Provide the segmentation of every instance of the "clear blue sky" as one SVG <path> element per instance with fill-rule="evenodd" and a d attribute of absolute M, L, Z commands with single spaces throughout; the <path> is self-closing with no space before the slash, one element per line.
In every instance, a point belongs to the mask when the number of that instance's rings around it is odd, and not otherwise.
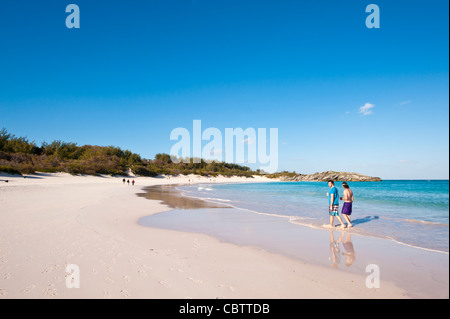
<path fill-rule="evenodd" d="M 0 126 L 18 136 L 25 136 L 37 142 L 60 140 L 76 142 L 80 144 L 116 145 L 152 159 L 156 153 L 169 152 L 174 142 L 169 139 L 171 131 L 178 126 L 192 130 L 192 120 L 202 120 L 202 128 L 215 127 L 223 132 L 227 127 L 279 128 L 279 169 L 308 173 L 327 170 L 353 171 L 385 178 L 448 178 L 449 174 L 449 3 L 443 0 L 421 1 L 366 1 L 356 0 L 336 1 L 212 0 L 30 1 L 2 0 L 0 7 Z M 76 3 L 81 11 L 81 29 L 66 29 L 66 5 Z M 373 2 L 380 7 L 381 29 L 367 29 L 365 6 Z M 366 116 L 359 110 L 364 105 L 374 105 Z"/>

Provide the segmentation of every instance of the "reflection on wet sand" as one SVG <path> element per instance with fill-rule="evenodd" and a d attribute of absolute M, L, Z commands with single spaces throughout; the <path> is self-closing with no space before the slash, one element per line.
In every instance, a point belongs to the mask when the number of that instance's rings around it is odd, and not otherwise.
<path fill-rule="evenodd" d="M 230 219 L 224 220 L 222 211 L 218 210 L 215 214 L 204 215 L 207 211 L 197 209 L 206 208 L 233 208 L 219 203 L 210 202 L 200 199 L 183 196 L 180 191 L 176 189 L 176 185 L 158 185 L 144 188 L 145 192 L 137 195 L 152 200 L 157 200 L 173 209 L 174 214 L 167 215 L 163 214 L 158 216 L 155 215 L 144 217 L 145 221 L 143 224 L 153 227 L 157 225 L 171 229 L 182 230 L 187 230 L 197 232 L 204 232 L 224 238 L 228 238 L 232 242 L 242 243 L 246 245 L 253 244 L 259 240 L 252 235 L 257 234 L 264 234 L 268 231 L 263 225 L 267 225 L 259 220 L 247 219 L 252 216 L 247 212 L 235 209 L 228 212 L 232 215 L 226 214 L 228 217 L 233 216 L 236 220 Z M 331 253 L 329 258 L 332 268 L 338 268 L 342 263 L 348 267 L 352 266 L 356 259 L 356 255 L 351 238 L 351 233 L 347 231 L 338 231 L 337 237 L 335 234 L 336 230 L 330 229 L 330 249 Z M 292 239 L 297 233 L 298 229 L 284 229 L 287 237 L 285 244 L 281 244 L 281 248 L 289 246 L 286 243 L 293 243 Z M 208 220 L 208 229 L 202 228 L 198 222 L 199 218 Z M 265 242 L 268 236 L 263 235 L 263 239 L 258 239 L 271 247 L 279 248 L 276 243 L 272 247 L 273 241 Z M 187 218 L 185 214 L 179 214 L 179 210 L 188 210 L 192 210 Z M 304 240 L 298 239 L 297 244 L 300 245 Z M 271 224 L 276 221 L 281 222 L 281 220 L 274 218 Z M 288 230 L 295 232 L 288 236 Z M 284 237 L 280 234 L 277 239 Z M 237 225 L 232 222 L 242 223 Z M 242 229 L 246 230 L 242 234 Z M 249 232 L 250 227 L 253 231 Z M 301 251 L 306 250 L 302 247 Z M 290 224 L 281 224 L 285 226 Z"/>
<path fill-rule="evenodd" d="M 229 206 L 222 205 L 217 203 L 213 203 L 209 202 L 199 199 L 187 197 L 182 196 L 178 190 L 176 190 L 175 185 L 158 185 L 154 186 L 150 186 L 143 189 L 147 192 L 136 194 L 140 197 L 144 197 L 151 200 L 157 200 L 162 201 L 162 203 L 174 209 L 187 209 L 210 208 L 228 208 Z"/>
<path fill-rule="evenodd" d="M 355 262 L 356 256 L 353 244 L 351 240 L 351 233 L 342 231 L 338 239 L 336 240 L 334 235 L 334 231 L 330 229 L 330 248 L 331 254 L 330 259 L 331 263 L 331 267 L 338 268 L 341 261 L 341 255 L 345 257 L 345 264 L 348 268 Z M 345 252 L 341 252 L 340 245 L 342 242 Z"/>

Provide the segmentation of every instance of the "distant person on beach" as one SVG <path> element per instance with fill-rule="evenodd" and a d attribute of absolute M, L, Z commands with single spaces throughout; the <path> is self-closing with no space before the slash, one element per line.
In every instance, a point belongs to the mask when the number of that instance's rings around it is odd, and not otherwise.
<path fill-rule="evenodd" d="M 134 186 L 135 182 L 135 180 L 132 180 L 132 186 Z"/>
<path fill-rule="evenodd" d="M 350 216 L 352 212 L 352 204 L 354 200 L 352 190 L 351 190 L 346 182 L 343 182 L 342 185 L 344 189 L 344 196 L 339 199 L 344 200 L 344 204 L 341 212 L 348 224 L 347 227 L 353 227 Z"/>
<path fill-rule="evenodd" d="M 126 182 L 125 177 L 123 180 L 123 184 L 127 183 Z"/>
<path fill-rule="evenodd" d="M 129 178 L 127 181 L 128 186 L 130 183 Z"/>
<path fill-rule="evenodd" d="M 340 229 L 346 228 L 345 227 L 345 225 L 339 215 L 339 196 L 338 191 L 334 184 L 334 181 L 330 180 L 329 182 L 328 180 L 328 186 L 330 187 L 329 198 L 329 207 L 330 223 L 330 227 L 334 227 L 334 216 L 338 219 L 341 224 Z"/>

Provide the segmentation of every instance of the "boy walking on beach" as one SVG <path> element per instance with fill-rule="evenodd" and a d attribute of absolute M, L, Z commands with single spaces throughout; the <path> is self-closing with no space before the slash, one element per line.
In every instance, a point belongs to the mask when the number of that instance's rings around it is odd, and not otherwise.
<path fill-rule="evenodd" d="M 339 215 L 339 196 L 337 188 L 334 185 L 334 181 L 329 180 L 331 181 L 328 181 L 328 186 L 330 187 L 329 198 L 329 207 L 330 223 L 330 227 L 334 227 L 334 217 L 338 217 L 337 218 L 341 224 L 340 229 L 344 229 L 345 225 Z"/>
<path fill-rule="evenodd" d="M 352 190 L 351 190 L 346 182 L 343 182 L 342 187 L 343 185 L 344 191 L 344 197 L 342 198 L 343 197 L 339 198 L 342 200 L 343 199 L 344 200 L 344 204 L 342 210 L 342 214 L 346 220 L 348 224 L 347 226 L 349 227 L 353 227 L 350 216 L 352 212 L 352 204 L 354 200 Z"/>

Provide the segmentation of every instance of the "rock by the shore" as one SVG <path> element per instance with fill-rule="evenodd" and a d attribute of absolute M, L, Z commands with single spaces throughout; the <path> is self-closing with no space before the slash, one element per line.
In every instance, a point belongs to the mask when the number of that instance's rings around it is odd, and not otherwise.
<path fill-rule="evenodd" d="M 280 176 L 279 180 L 284 181 L 330 181 L 328 180 L 337 181 L 348 181 L 352 182 L 375 181 L 382 181 L 381 178 L 377 177 L 368 176 L 356 173 L 346 172 L 341 172 L 328 171 L 324 172 L 311 174 L 298 174 L 292 177 L 284 176 Z"/>

